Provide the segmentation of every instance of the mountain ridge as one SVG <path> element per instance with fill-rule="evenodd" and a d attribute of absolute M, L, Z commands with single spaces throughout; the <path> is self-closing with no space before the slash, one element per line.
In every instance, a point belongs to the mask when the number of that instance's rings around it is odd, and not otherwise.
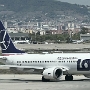
<path fill-rule="evenodd" d="M 42 12 L 42 14 L 47 16 L 48 17 L 52 18 L 57 16 L 57 14 L 62 14 L 61 12 L 63 12 L 63 14 L 69 14 L 67 13 L 69 12 L 73 14 L 87 15 L 89 14 L 88 11 L 87 7 L 83 5 L 72 4 L 64 2 L 52 0 L 0 0 L 0 11 L 10 11 L 15 12 L 14 15 L 14 16 L 16 15 L 20 16 L 18 15 L 21 15 L 21 13 L 25 13 L 26 11 L 26 15 L 27 14 L 31 12 L 35 12 L 34 13 L 38 11 L 41 12 Z"/>

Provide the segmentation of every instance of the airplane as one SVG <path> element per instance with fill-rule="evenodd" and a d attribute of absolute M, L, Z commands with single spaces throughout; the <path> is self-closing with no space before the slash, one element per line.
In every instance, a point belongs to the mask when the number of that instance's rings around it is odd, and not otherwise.
<path fill-rule="evenodd" d="M 77 44 L 83 43 L 85 41 L 82 39 L 80 40 L 72 40 L 72 43 Z"/>
<path fill-rule="evenodd" d="M 12 43 L 17 44 L 30 44 L 29 40 L 16 40 Z"/>
<path fill-rule="evenodd" d="M 65 80 L 68 81 L 72 81 L 73 79 L 73 75 L 75 75 L 79 74 L 80 75 L 84 75 L 85 77 L 90 78 L 90 53 L 58 53 L 56 54 L 24 54 L 16 55 L 18 54 L 14 55 L 4 56 L 0 56 L 0 62 L 1 62 L 6 65 L 0 65 L 0 67 L 9 67 L 11 71 L 13 69 L 14 69 L 19 71 L 33 73 L 38 74 L 42 74 L 42 81 L 45 82 L 52 80 L 56 81 L 60 81 L 60 80 L 64 74 L 65 76 Z M 6 43 L 1 43 L 1 48 L 4 49 L 5 54 L 6 53 L 16 53 L 20 52 L 21 54 L 21 52 L 16 49 L 13 45 L 11 39 L 8 35 L 5 29 L 2 25 L 3 25 L 1 21 L 0 24 L 0 28 L 1 36 L 3 41 L 1 41 Z M 17 50 L 18 52 L 16 52 Z M 13 50 L 10 50 L 11 49 Z"/>

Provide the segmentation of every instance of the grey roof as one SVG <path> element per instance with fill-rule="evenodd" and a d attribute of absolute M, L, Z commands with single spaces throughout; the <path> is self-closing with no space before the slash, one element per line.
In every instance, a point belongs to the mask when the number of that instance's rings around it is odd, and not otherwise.
<path fill-rule="evenodd" d="M 28 37 L 29 36 L 28 33 L 9 33 L 10 37 Z"/>
<path fill-rule="evenodd" d="M 90 34 L 80 34 L 80 36 L 90 36 Z"/>

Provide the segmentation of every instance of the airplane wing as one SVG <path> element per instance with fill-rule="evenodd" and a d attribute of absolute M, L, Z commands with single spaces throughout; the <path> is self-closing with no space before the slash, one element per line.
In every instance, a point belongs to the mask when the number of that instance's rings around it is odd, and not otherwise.
<path fill-rule="evenodd" d="M 38 67 L 40 66 L 36 67 L 38 66 L 24 66 L 12 65 L 0 65 L 0 68 L 4 68 L 2 67 L 6 68 L 4 67 L 9 68 L 21 68 L 26 69 L 24 68 L 28 69 L 26 68 L 31 69 L 43 69 L 43 67 Z"/>
<path fill-rule="evenodd" d="M 31 70 L 33 69 L 34 70 L 42 71 L 46 69 L 46 68 L 45 68 L 37 66 L 24 66 L 12 65 L 0 65 L 0 69 L 16 69 L 14 68 L 18 69 Z M 69 70 L 69 68 L 64 66 L 59 66 L 58 68 L 62 69 L 63 72 L 65 72 Z M 52 67 L 47 67 L 47 68 L 51 68 Z M 57 67 L 56 65 L 55 68 Z"/>

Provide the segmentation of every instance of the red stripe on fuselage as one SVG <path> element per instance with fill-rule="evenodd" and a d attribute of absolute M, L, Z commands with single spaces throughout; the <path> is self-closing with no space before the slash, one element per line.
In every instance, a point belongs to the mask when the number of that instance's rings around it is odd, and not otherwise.
<path fill-rule="evenodd" d="M 23 55 L 23 53 L 2 53 L 2 56 L 6 56 L 13 55 Z"/>

